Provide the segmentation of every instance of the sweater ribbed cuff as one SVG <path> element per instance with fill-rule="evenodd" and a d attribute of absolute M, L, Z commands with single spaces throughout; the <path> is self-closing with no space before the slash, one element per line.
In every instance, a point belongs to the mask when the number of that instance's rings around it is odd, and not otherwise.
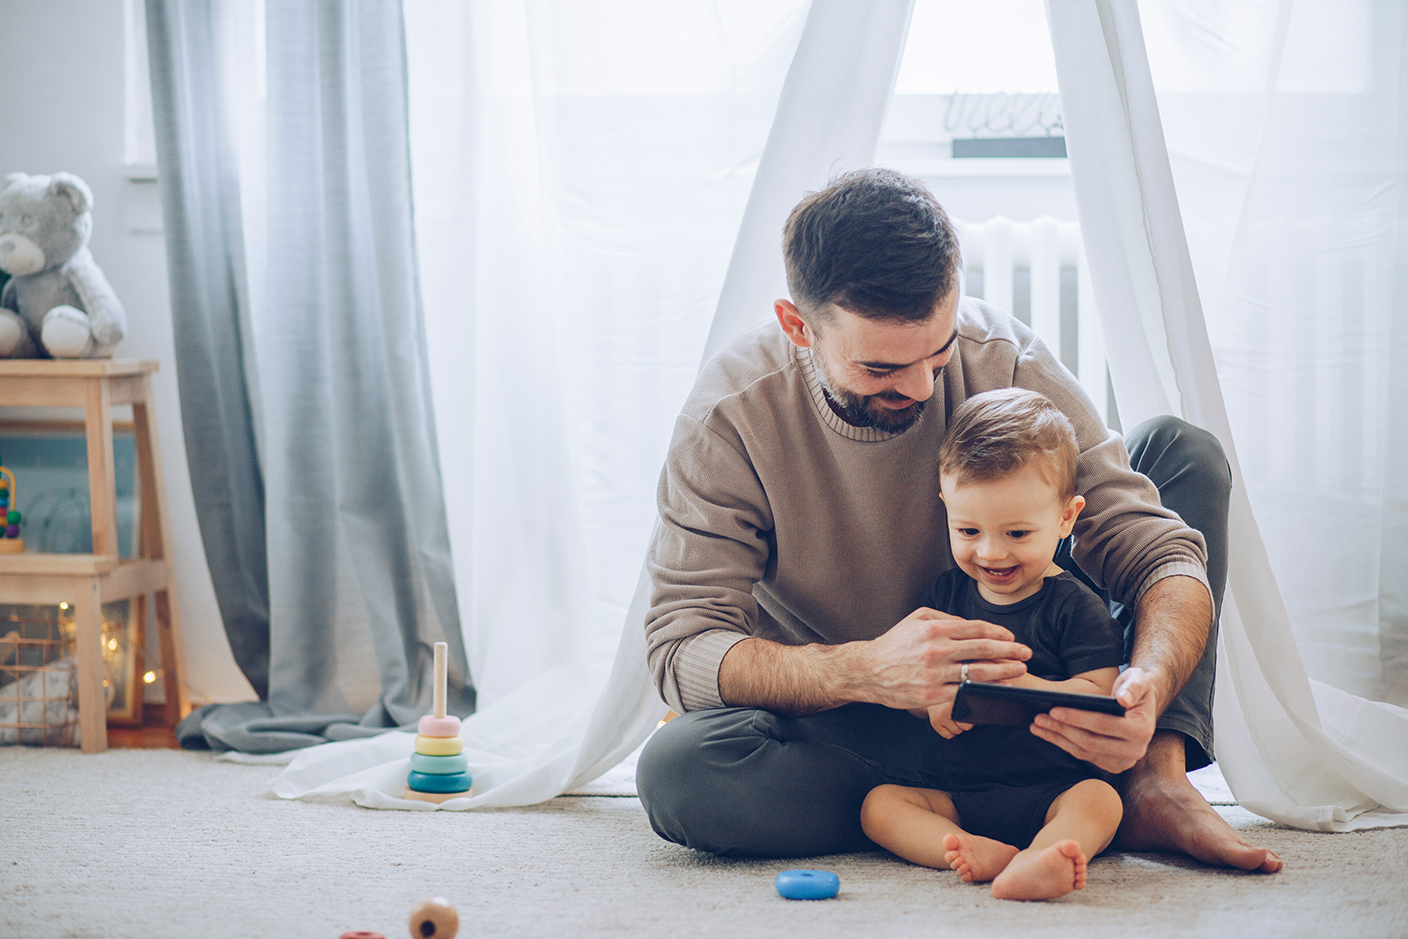
<path fill-rule="evenodd" d="M 719 689 L 719 670 L 724 656 L 734 644 L 750 637 L 744 634 L 714 628 L 684 642 L 675 654 L 673 662 L 675 680 L 683 707 L 687 711 L 725 707 Z"/>
<path fill-rule="evenodd" d="M 1143 597 L 1154 584 L 1163 579 L 1174 576 L 1185 576 L 1193 578 L 1203 585 L 1208 591 L 1210 604 L 1216 617 L 1217 606 L 1204 568 L 1194 561 L 1182 560 L 1173 560 L 1165 563 L 1157 567 L 1146 576 L 1135 598 L 1134 610 L 1137 611 Z"/>

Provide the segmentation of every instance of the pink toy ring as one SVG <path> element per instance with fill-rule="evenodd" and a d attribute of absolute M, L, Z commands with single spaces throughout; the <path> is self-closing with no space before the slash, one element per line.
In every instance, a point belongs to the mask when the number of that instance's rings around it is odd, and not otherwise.
<path fill-rule="evenodd" d="M 438 718 L 430 714 L 419 718 L 418 729 L 419 734 L 429 737 L 453 737 L 460 735 L 461 721 L 457 716 L 449 716 Z"/>

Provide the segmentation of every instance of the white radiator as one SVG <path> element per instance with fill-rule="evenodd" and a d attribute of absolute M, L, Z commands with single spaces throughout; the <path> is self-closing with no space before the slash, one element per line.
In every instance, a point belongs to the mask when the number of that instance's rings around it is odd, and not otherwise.
<path fill-rule="evenodd" d="M 998 216 L 980 224 L 953 219 L 960 241 L 967 277 L 967 292 L 1027 321 L 1044 343 L 1077 377 L 1107 424 L 1109 395 L 1108 374 L 1103 343 L 1078 224 L 1044 216 L 1029 222 L 1015 222 Z M 1063 270 L 1075 276 L 1067 276 L 1068 290 L 1062 291 Z M 1067 337 L 1063 354 L 1063 334 Z"/>

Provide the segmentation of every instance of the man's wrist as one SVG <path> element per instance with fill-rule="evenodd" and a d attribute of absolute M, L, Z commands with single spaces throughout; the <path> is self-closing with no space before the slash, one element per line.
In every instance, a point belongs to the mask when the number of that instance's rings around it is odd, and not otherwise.
<path fill-rule="evenodd" d="M 1156 697 L 1157 712 L 1161 713 L 1181 689 L 1202 656 L 1208 637 L 1213 615 L 1211 597 L 1204 583 L 1193 577 L 1175 575 L 1160 580 L 1145 593 L 1136 612 L 1135 640 L 1130 665 L 1144 670 Z"/>
<path fill-rule="evenodd" d="M 854 641 L 834 646 L 822 647 L 826 652 L 830 695 L 836 702 L 832 707 L 852 703 L 877 703 L 875 683 L 872 676 L 871 642 Z"/>
<path fill-rule="evenodd" d="M 1133 669 L 1137 668 L 1143 675 L 1146 685 L 1154 696 L 1155 715 L 1161 714 L 1173 696 L 1173 679 L 1165 669 L 1155 665 L 1144 665 L 1137 662 L 1131 662 L 1129 668 Z M 1117 683 L 1117 698 L 1118 696 L 1118 681 Z"/>

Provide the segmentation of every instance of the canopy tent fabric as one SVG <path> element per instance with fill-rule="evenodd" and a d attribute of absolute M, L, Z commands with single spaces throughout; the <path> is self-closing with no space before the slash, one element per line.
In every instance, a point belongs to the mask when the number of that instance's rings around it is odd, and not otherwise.
<path fill-rule="evenodd" d="M 464 724 L 477 791 L 447 808 L 535 803 L 581 785 L 612 766 L 647 737 L 664 710 L 646 676 L 642 628 L 647 585 L 637 566 L 654 512 L 645 493 L 697 364 L 784 296 L 777 242 L 783 216 L 800 195 L 838 171 L 869 163 L 904 44 L 911 3 L 854 4 L 820 0 L 779 6 L 760 30 L 756 14 L 730 4 L 683 4 L 690 33 L 664 36 L 650 4 L 618 3 L 595 25 L 582 22 L 569 3 L 419 4 L 405 10 L 412 93 L 409 131 L 434 425 L 464 643 L 482 708 Z M 1165 57 L 1152 72 L 1144 45 L 1147 22 L 1205 15 L 1170 3 L 1145 3 L 1105 1 L 1048 5 L 1073 175 L 1119 410 L 1126 423 L 1174 412 L 1217 433 L 1234 465 L 1233 562 L 1221 636 L 1217 728 L 1222 768 L 1240 801 L 1268 817 L 1301 827 L 1335 829 L 1408 822 L 1406 712 L 1325 671 L 1321 655 L 1303 662 L 1296 642 L 1324 643 L 1325 631 L 1306 634 L 1282 601 L 1287 560 L 1257 534 L 1280 491 L 1258 474 L 1286 449 L 1263 435 L 1226 380 L 1250 374 L 1238 356 L 1260 337 L 1294 352 L 1298 344 L 1258 330 L 1257 312 L 1283 308 L 1286 297 L 1271 277 L 1252 292 L 1281 216 L 1313 173 L 1281 165 L 1290 126 L 1304 143 L 1325 127 L 1275 120 L 1297 75 L 1296 16 L 1288 2 L 1268 21 L 1231 9 L 1223 22 L 1167 31 L 1187 44 L 1211 33 L 1233 60 L 1262 62 L 1264 82 L 1220 111 L 1249 168 L 1229 201 L 1226 183 L 1185 157 L 1219 135 L 1200 130 L 1191 103 L 1170 126 L 1159 115 L 1196 67 Z M 1388 664 L 1403 624 L 1402 484 L 1386 471 L 1403 447 L 1385 404 L 1406 379 L 1388 352 L 1407 351 L 1396 305 L 1403 247 L 1400 138 L 1371 131 L 1400 124 L 1404 16 L 1391 2 L 1364 3 L 1367 14 L 1349 25 L 1375 44 L 1375 74 L 1352 114 L 1379 174 L 1347 194 L 1379 193 L 1371 223 L 1341 218 L 1339 247 L 1371 245 L 1341 277 L 1378 307 L 1358 325 L 1371 356 L 1363 394 L 1325 398 L 1344 404 L 1343 415 L 1314 402 L 1311 438 L 1341 418 L 1366 431 L 1368 462 L 1354 495 L 1378 506 L 1378 548 L 1359 566 L 1375 570 L 1370 629 Z M 340 792 L 377 807 L 434 808 L 397 799 L 412 744 L 406 733 L 306 748 L 274 782 L 284 798 Z M 255 227 L 240 237 L 273 252 L 286 232 Z M 1331 567 L 1339 542 L 1301 550 Z M 1299 427 L 1294 409 L 1272 411 L 1272 427 Z M 627 447 L 617 443 L 623 425 L 645 427 Z M 601 583 L 635 584 L 631 603 Z M 1345 174 L 1321 147 L 1319 171 Z M 652 68 L 620 50 L 665 56 Z M 1231 204 L 1229 223 L 1205 224 Z"/>
<path fill-rule="evenodd" d="M 895 0 L 863 7 L 837 0 L 816 0 L 810 6 L 789 68 L 777 94 L 776 115 L 768 133 L 741 225 L 734 216 L 737 239 L 703 357 L 770 311 L 772 300 L 786 292 L 781 261 L 775 246 L 785 215 L 806 190 L 819 187 L 840 167 L 859 167 L 870 163 L 896 74 L 910 14 L 910 0 Z M 607 771 L 643 742 L 665 712 L 646 670 L 643 626 L 650 586 L 642 568 L 606 683 L 586 662 L 562 664 L 464 721 L 463 730 L 476 783 L 473 797 L 446 802 L 438 808 L 454 809 L 535 803 L 575 788 Z M 272 787 L 282 797 L 348 792 L 363 806 L 420 810 L 437 807 L 397 797 L 411 750 L 411 737 L 400 733 L 375 741 L 328 745 L 299 753 Z"/>
<path fill-rule="evenodd" d="M 1233 469 L 1228 586 L 1222 616 L 1215 716 L 1216 749 L 1225 778 L 1240 803 L 1263 816 L 1301 828 L 1342 831 L 1371 826 L 1408 824 L 1408 710 L 1354 695 L 1308 678 L 1252 507 L 1207 330 L 1164 137 L 1138 7 L 1119 0 L 1069 4 L 1048 1 L 1074 185 L 1120 414 L 1131 423 L 1162 413 L 1175 413 L 1219 436 Z M 1272 153 L 1288 142 L 1267 134 L 1259 145 Z M 1385 181 L 1403 182 L 1401 156 Z M 1231 29 L 1218 38 L 1244 43 L 1250 38 Z M 1263 96 L 1275 98 L 1278 79 L 1273 73 Z M 1267 208 L 1248 201 L 1244 214 L 1253 217 Z M 1222 316 L 1230 312 L 1223 296 L 1213 298 Z M 1396 20 L 1384 3 L 1378 10 L 1388 22 Z M 1243 232 L 1251 230 L 1251 218 L 1242 219 Z M 1223 116 L 1209 110 L 1206 121 Z M 1230 10 L 1227 27 L 1238 21 Z"/>

